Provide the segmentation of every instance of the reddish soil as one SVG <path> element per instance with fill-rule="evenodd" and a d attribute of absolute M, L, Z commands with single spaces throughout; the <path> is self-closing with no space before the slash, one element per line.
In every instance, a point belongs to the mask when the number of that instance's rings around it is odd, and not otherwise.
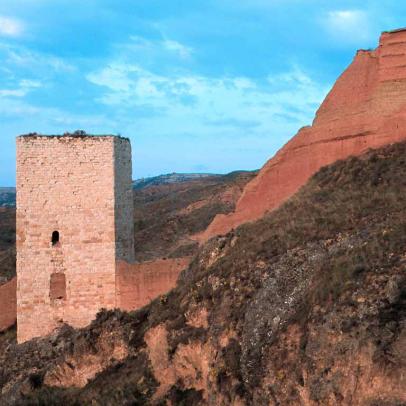
<path fill-rule="evenodd" d="M 352 63 L 340 77 L 318 110 L 312 126 L 302 128 L 276 155 L 265 164 L 257 177 L 247 184 L 234 212 L 230 214 L 219 214 L 205 231 L 195 236 L 197 241 L 204 241 L 216 235 L 226 233 L 240 224 L 261 218 L 267 211 L 273 210 L 290 197 L 321 167 L 352 155 L 358 155 L 370 148 L 375 148 L 406 139 L 406 29 L 394 32 L 383 33 L 377 49 L 372 51 L 358 51 Z"/>

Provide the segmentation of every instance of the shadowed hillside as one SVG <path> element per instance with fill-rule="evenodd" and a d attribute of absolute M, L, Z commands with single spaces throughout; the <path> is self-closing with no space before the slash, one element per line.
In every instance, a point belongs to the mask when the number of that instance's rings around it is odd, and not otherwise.
<path fill-rule="evenodd" d="M 181 276 L 175 289 L 138 311 L 129 314 L 119 311 L 101 312 L 90 327 L 76 331 L 66 327 L 58 335 L 17 346 L 11 343 L 0 357 L 0 386 L 5 404 L 138 404 L 341 405 L 400 405 L 405 403 L 406 331 L 406 143 L 400 143 L 322 168 L 301 190 L 278 209 L 255 222 L 244 225 L 222 237 L 216 237 L 202 247 L 190 266 Z"/>
<path fill-rule="evenodd" d="M 240 196 L 246 183 L 255 177 L 256 172 L 237 171 L 226 175 L 218 175 L 206 176 L 190 180 L 179 178 L 177 182 L 161 183 L 157 185 L 149 182 L 144 188 L 137 188 L 134 193 L 135 250 L 136 260 L 141 261 L 165 257 L 181 257 L 190 255 L 196 252 L 198 244 L 189 237 L 206 229 L 216 215 L 221 213 L 226 214 L 234 210 L 236 202 Z"/>
<path fill-rule="evenodd" d="M 10 279 L 15 275 L 15 261 L 16 263 L 15 254 L 15 208 L 0 208 L 0 285 Z"/>
<path fill-rule="evenodd" d="M 15 201 L 16 193 L 15 188 L 9 187 L 0 187 L 0 208 L 3 207 L 15 207 Z"/>

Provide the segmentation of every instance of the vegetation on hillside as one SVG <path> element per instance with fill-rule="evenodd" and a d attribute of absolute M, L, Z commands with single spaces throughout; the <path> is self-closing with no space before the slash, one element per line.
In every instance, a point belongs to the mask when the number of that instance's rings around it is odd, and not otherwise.
<path fill-rule="evenodd" d="M 209 177 L 213 178 L 219 176 L 223 176 L 218 174 L 200 173 L 175 173 L 166 174 L 157 176 L 138 179 L 133 182 L 134 189 L 142 189 L 147 187 L 160 185 L 165 184 L 181 183 L 184 182 L 201 179 Z"/>
<path fill-rule="evenodd" d="M 216 215 L 221 213 L 225 214 L 234 210 L 235 204 L 245 185 L 249 181 L 255 176 L 256 172 L 239 171 L 224 175 L 208 176 L 192 180 L 166 184 L 161 184 L 157 186 L 151 185 L 135 191 L 134 198 L 135 252 L 135 256 L 138 261 L 148 260 L 165 257 L 179 257 L 191 255 L 197 252 L 198 244 L 189 237 L 206 229 Z"/>
<path fill-rule="evenodd" d="M 120 311 L 101 312 L 90 327 L 80 330 L 64 330 L 59 336 L 33 341 L 22 347 L 10 346 L 7 353 L 0 356 L 0 386 L 4 397 L 23 404 L 189 404 L 223 404 L 290 405 L 315 404 L 346 405 L 359 404 L 396 406 L 405 403 L 406 332 L 406 143 L 400 143 L 323 168 L 294 196 L 281 207 L 258 221 L 244 225 L 224 236 L 215 238 L 202 247 L 189 268 L 181 276 L 175 289 L 140 310 L 128 314 Z M 110 358 L 104 369 L 82 388 L 54 389 L 48 383 L 70 376 L 70 365 L 76 366 L 75 375 L 83 371 L 84 355 L 91 353 L 93 357 L 106 357 L 106 349 L 119 343 L 129 354 L 120 361 Z"/>

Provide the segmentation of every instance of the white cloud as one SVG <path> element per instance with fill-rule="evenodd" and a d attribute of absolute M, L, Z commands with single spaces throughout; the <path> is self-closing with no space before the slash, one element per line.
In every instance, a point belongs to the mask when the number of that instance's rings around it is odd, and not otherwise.
<path fill-rule="evenodd" d="M 20 89 L 0 89 L 0 98 L 3 97 L 23 97 L 27 94 L 26 93 L 24 90 Z"/>
<path fill-rule="evenodd" d="M 150 57 L 152 56 L 156 58 L 163 57 L 166 55 L 175 55 L 182 59 L 186 59 L 190 57 L 194 51 L 192 47 L 188 46 L 177 41 L 166 37 L 162 33 L 160 39 L 148 39 L 135 35 L 130 36 L 130 42 L 122 44 L 118 44 L 117 47 L 127 51 L 138 54 Z"/>
<path fill-rule="evenodd" d="M 130 65 L 121 64 L 119 65 L 115 64 L 111 64 L 106 67 L 100 71 L 91 73 L 87 76 L 87 80 L 97 85 L 104 86 L 109 88 L 117 92 L 128 92 L 131 82 L 128 75 L 133 69 Z"/>
<path fill-rule="evenodd" d="M 0 42 L 0 55 L 4 63 L 5 63 L 14 68 L 15 66 L 27 68 L 33 71 L 36 70 L 51 69 L 51 71 L 68 73 L 76 71 L 76 67 L 60 58 L 47 54 L 32 51 L 22 46 L 9 44 L 4 42 Z"/>
<path fill-rule="evenodd" d="M 169 51 L 177 53 L 181 58 L 186 58 L 190 56 L 192 52 L 192 48 L 186 46 L 176 41 L 167 39 L 163 41 L 163 47 Z"/>
<path fill-rule="evenodd" d="M 235 135 L 245 133 L 260 135 L 291 135 L 302 125 L 311 123 L 315 110 L 329 89 L 315 82 L 296 66 L 289 72 L 258 80 L 247 77 L 209 77 L 193 74 L 178 76 L 167 76 L 156 74 L 137 65 L 115 62 L 86 76 L 91 83 L 105 88 L 105 92 L 97 101 L 110 107 L 113 112 L 119 112 L 124 127 L 126 122 L 137 122 L 137 129 L 152 136 L 162 134 L 162 130 L 169 134 L 181 134 L 188 133 L 205 136 L 216 133 Z M 145 115 L 136 116 L 140 109 Z"/>
<path fill-rule="evenodd" d="M 333 25 L 332 29 L 337 29 L 341 31 L 345 31 L 352 30 L 362 24 L 366 21 L 366 17 L 365 12 L 358 10 L 342 10 L 340 11 L 330 11 L 328 14 L 328 22 Z"/>
<path fill-rule="evenodd" d="M 23 97 L 27 95 L 30 91 L 36 88 L 38 88 L 42 86 L 41 82 L 32 80 L 24 79 L 23 79 L 18 83 L 18 87 L 14 89 L 0 89 L 0 98 L 5 97 Z"/>
<path fill-rule="evenodd" d="M 23 32 L 24 30 L 24 26 L 22 22 L 21 21 L 14 18 L 7 17 L 3 16 L 0 16 L 0 35 L 11 37 L 16 37 L 20 36 Z"/>
<path fill-rule="evenodd" d="M 20 86 L 23 88 L 29 89 L 38 88 L 42 86 L 41 82 L 34 80 L 26 79 L 22 79 L 20 82 Z"/>
<path fill-rule="evenodd" d="M 369 16 L 364 10 L 336 10 L 334 11 L 329 11 L 324 17 L 322 22 L 326 30 L 332 38 L 338 42 L 362 44 L 370 40 L 373 34 L 371 29 Z"/>
<path fill-rule="evenodd" d="M 75 130 L 79 128 L 86 128 L 89 132 L 102 133 L 118 126 L 113 121 L 103 115 L 93 114 L 75 114 L 56 108 L 36 106 L 26 102 L 22 99 L 8 96 L 15 96 L 5 94 L 4 97 L 0 97 L 0 114 L 3 120 L 3 126 L 7 121 L 13 123 L 20 128 L 19 133 L 36 131 L 54 133 L 58 133 L 70 130 Z"/>

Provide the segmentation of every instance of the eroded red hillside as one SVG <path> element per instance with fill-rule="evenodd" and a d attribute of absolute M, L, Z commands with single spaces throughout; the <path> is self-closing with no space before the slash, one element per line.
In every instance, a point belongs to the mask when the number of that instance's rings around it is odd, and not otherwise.
<path fill-rule="evenodd" d="M 377 49 L 372 51 L 358 51 L 352 63 L 339 78 L 317 112 L 312 126 L 302 128 L 276 155 L 265 164 L 258 176 L 248 183 L 233 213 L 227 215 L 219 214 L 204 232 L 196 236 L 197 240 L 204 241 L 215 235 L 224 234 L 240 224 L 258 219 L 267 211 L 273 210 L 295 193 L 318 169 L 337 160 L 353 155 L 358 155 L 370 148 L 375 148 L 406 139 L 406 29 L 383 33 Z"/>

